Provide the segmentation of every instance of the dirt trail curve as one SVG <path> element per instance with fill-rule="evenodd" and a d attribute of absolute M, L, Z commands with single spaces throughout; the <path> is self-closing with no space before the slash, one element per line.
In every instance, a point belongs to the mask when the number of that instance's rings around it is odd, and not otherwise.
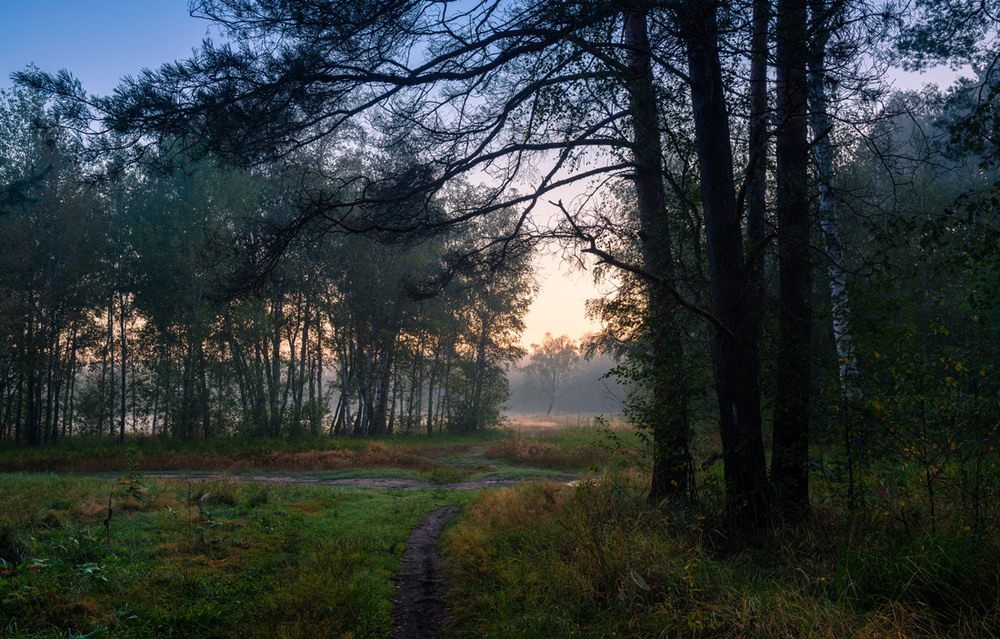
<path fill-rule="evenodd" d="M 447 616 L 443 600 L 444 588 L 441 578 L 441 558 L 436 550 L 443 527 L 459 510 L 457 506 L 449 506 L 431 511 L 420 522 L 411 534 L 402 557 L 402 569 L 398 580 L 393 616 L 396 629 L 395 639 L 432 639 L 437 637 L 443 626 Z"/>
<path fill-rule="evenodd" d="M 440 484 L 413 479 L 387 478 L 372 477 L 364 478 L 343 478 L 327 479 L 304 476 L 284 475 L 250 475 L 210 473 L 173 473 L 152 471 L 143 473 L 145 477 L 183 481 L 201 481 L 224 480 L 238 482 L 252 482 L 291 485 L 317 485 L 337 487 L 356 487 L 398 489 L 432 489 L 471 490 L 509 486 L 524 482 L 527 478 L 512 479 L 508 478 L 481 478 L 456 483 Z M 576 478 L 571 475 L 547 477 L 547 480 L 566 483 Z"/>

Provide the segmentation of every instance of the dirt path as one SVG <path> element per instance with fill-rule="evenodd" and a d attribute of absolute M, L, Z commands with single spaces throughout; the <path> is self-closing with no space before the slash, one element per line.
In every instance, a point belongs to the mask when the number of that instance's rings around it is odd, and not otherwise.
<path fill-rule="evenodd" d="M 289 475 L 226 475 L 214 473 L 167 473 L 145 472 L 144 477 L 163 479 L 172 479 L 184 481 L 208 481 L 222 479 L 237 482 L 253 482 L 292 485 L 317 485 L 339 487 L 360 487 L 402 489 L 426 489 L 435 488 L 459 490 L 470 490 L 508 486 L 524 482 L 525 478 L 518 479 L 484 478 L 449 484 L 442 484 L 412 479 L 386 478 L 351 478 L 329 479 Z M 551 477 L 550 481 L 565 482 L 572 480 L 573 476 L 568 475 L 564 477 Z"/>
<path fill-rule="evenodd" d="M 443 600 L 444 586 L 441 580 L 441 559 L 437 551 L 438 543 L 443 527 L 459 510 L 457 506 L 449 506 L 429 512 L 412 532 L 402 557 L 402 568 L 398 582 L 393 614 L 396 631 L 395 639 L 432 639 L 437 637 L 444 624 L 447 616 Z"/>
<path fill-rule="evenodd" d="M 423 518 L 412 532 L 403 553 L 401 571 L 396 583 L 397 588 L 393 615 L 396 639 L 433 639 L 437 637 L 447 618 L 443 597 L 445 589 L 441 579 L 441 560 L 437 548 L 443 527 L 459 510 L 459 506 L 448 506 L 431 511 Z M 439 488 L 466 490 L 512 485 L 525 480 L 485 478 L 450 484 L 435 484 L 419 480 L 388 478 L 360 478 L 326 479 L 296 476 L 258 475 L 222 475 L 211 473 L 145 473 L 147 477 L 194 481 L 208 481 L 225 477 L 231 481 L 354 487 L 396 488 L 408 489 Z"/>

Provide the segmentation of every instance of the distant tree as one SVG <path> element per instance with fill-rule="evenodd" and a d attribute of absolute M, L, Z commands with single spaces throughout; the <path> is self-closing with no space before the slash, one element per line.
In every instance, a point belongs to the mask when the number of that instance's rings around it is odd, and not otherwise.
<path fill-rule="evenodd" d="M 580 358 L 576 341 L 564 335 L 555 338 L 547 332 L 541 344 L 531 344 L 530 362 L 525 369 L 538 383 L 545 392 L 548 398 L 548 403 L 546 414 L 551 414 L 555 400 L 562 396 L 567 391 L 567 383 L 572 376 L 578 364 Z"/>

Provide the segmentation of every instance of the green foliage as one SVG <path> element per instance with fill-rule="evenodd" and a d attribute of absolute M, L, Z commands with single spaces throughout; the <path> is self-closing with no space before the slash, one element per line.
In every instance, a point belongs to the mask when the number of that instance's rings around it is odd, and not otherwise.
<path fill-rule="evenodd" d="M 1000 549 L 991 541 L 967 532 L 947 535 L 924 534 L 911 541 L 888 539 L 843 550 L 837 569 L 835 583 L 837 595 L 856 610 L 863 611 L 877 610 L 891 602 L 924 609 L 943 623 L 954 623 L 965 617 L 988 618 L 1000 603 L 1000 558 L 997 554 Z"/>
<path fill-rule="evenodd" d="M 141 499 L 143 495 L 143 478 L 139 468 L 141 452 L 137 446 L 129 446 L 126 453 L 127 463 L 127 473 L 119 478 L 118 482 L 123 488 L 126 495 L 134 499 Z"/>

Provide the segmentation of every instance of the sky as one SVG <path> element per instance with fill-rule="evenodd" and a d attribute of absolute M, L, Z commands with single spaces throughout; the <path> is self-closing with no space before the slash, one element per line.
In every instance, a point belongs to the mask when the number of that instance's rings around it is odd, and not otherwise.
<path fill-rule="evenodd" d="M 136 74 L 144 68 L 187 57 L 202 40 L 215 34 L 209 22 L 189 17 L 186 0 L 0 0 L 0 88 L 10 88 L 9 74 L 33 64 L 42 70 L 53 72 L 66 68 L 80 79 L 85 90 L 100 95 L 111 93 L 122 77 Z M 541 255 L 538 260 L 537 278 L 540 290 L 526 317 L 526 329 L 521 341 L 525 346 L 541 342 L 546 332 L 578 338 L 600 328 L 585 317 L 585 300 L 599 295 L 588 270 L 572 269 L 556 255 Z M 932 80 L 945 83 L 951 78 L 936 74 L 900 74 L 896 85 L 915 89 Z"/>
<path fill-rule="evenodd" d="M 165 62 L 186 58 L 204 39 L 217 34 L 207 21 L 189 17 L 185 0 L 0 0 L 0 89 L 12 86 L 8 75 L 32 64 L 44 71 L 54 72 L 65 68 L 75 75 L 88 93 L 104 95 L 112 92 L 122 77 L 137 74 L 144 68 L 154 68 Z M 578 338 L 600 328 L 585 318 L 585 301 L 599 294 L 591 282 L 590 271 L 572 270 L 556 256 L 543 255 L 538 258 L 537 278 L 541 288 L 525 319 L 526 329 L 521 340 L 525 346 L 542 341 L 546 332 Z"/>

